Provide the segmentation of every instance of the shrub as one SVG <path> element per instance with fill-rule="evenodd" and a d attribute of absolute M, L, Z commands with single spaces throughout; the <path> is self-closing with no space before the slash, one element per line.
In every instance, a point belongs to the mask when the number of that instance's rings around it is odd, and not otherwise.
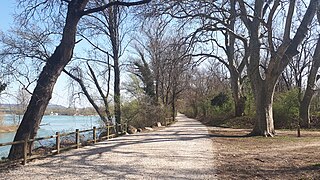
<path fill-rule="evenodd" d="M 229 98 L 227 94 L 221 92 L 211 100 L 211 105 L 213 106 L 217 106 L 222 107 L 226 102 L 227 104 L 227 102 Z"/>
<path fill-rule="evenodd" d="M 122 108 L 122 113 L 123 119 L 125 119 L 129 125 L 131 125 L 137 128 L 143 128 L 149 126 L 149 127 L 154 125 L 158 122 L 160 122 L 163 124 L 165 123 L 166 111 L 162 106 L 153 105 L 149 99 L 147 98 L 140 98 L 142 99 L 137 99 L 130 102 L 125 103 Z"/>
<path fill-rule="evenodd" d="M 273 107 L 273 114 L 275 126 L 277 128 L 294 128 L 297 123 L 297 119 L 299 114 L 299 106 L 298 91 L 297 89 L 293 89 L 286 92 L 280 93 L 276 93 L 275 95 Z"/>
<path fill-rule="evenodd" d="M 223 100 L 223 104 L 222 104 L 219 106 L 215 106 L 211 107 L 214 109 L 211 112 L 214 114 L 212 115 L 217 115 L 219 116 L 228 114 L 233 112 L 234 110 L 234 102 L 232 97 L 231 99 L 231 95 L 227 94 L 225 94 L 224 93 L 223 98 L 219 99 L 222 100 Z M 221 96 L 221 92 L 218 96 Z"/>

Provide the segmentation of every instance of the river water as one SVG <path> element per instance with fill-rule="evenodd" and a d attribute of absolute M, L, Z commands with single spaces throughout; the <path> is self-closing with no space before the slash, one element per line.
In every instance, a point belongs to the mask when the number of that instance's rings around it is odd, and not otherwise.
<path fill-rule="evenodd" d="M 76 129 L 82 130 L 86 129 L 90 129 L 94 126 L 98 127 L 103 124 L 103 123 L 98 116 L 64 116 L 59 115 L 55 116 L 44 116 L 41 123 L 40 128 L 38 131 L 37 137 L 42 137 L 54 135 L 55 135 L 56 132 L 64 133 L 62 132 L 72 132 Z M 7 125 L 11 125 L 19 122 L 21 117 L 20 117 L 16 115 L 5 115 L 4 117 L 4 121 L 3 123 Z M 8 133 L 0 133 L 0 143 L 11 142 L 12 142 L 14 138 L 15 132 L 10 132 Z M 0 147 L 0 158 L 2 157 L 6 157 L 8 154 L 10 147 L 11 146 L 3 146 L 5 147 Z"/>

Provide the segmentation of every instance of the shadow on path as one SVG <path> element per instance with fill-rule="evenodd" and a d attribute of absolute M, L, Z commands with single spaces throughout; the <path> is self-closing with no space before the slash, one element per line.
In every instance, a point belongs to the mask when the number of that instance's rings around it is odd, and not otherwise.
<path fill-rule="evenodd" d="M 45 159 L 30 163 L 26 166 L 9 171 L 6 179 L 18 179 L 24 176 L 32 176 L 39 179 L 63 179 L 67 178 L 84 179 L 159 179 L 214 179 L 215 177 L 213 154 L 213 146 L 207 128 L 199 122 L 195 120 L 186 118 L 185 116 L 180 114 L 177 118 L 177 122 L 169 127 L 158 131 L 124 136 L 99 143 L 95 145 L 85 147 L 81 149 L 74 150 Z"/>

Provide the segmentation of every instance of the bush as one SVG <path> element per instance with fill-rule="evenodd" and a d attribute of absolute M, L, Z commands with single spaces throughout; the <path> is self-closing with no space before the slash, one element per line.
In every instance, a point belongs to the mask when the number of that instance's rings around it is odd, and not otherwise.
<path fill-rule="evenodd" d="M 142 98 L 138 100 L 137 99 L 130 102 L 125 103 L 122 108 L 122 114 L 123 118 L 127 121 L 128 125 L 131 125 L 137 128 L 141 128 L 148 127 L 155 125 L 157 122 L 161 122 L 163 125 L 165 122 L 165 118 L 167 114 L 165 109 L 163 107 L 154 105 L 150 102 L 148 98 Z"/>
<path fill-rule="evenodd" d="M 224 96 L 223 100 L 223 104 L 222 104 L 219 106 L 212 106 L 212 111 L 210 112 L 212 112 L 214 116 L 219 116 L 228 114 L 233 112 L 234 110 L 234 102 L 232 96 L 228 94 L 224 94 L 223 96 Z M 221 92 L 220 94 L 217 96 L 220 96 Z"/>
<path fill-rule="evenodd" d="M 286 92 L 280 93 L 276 93 L 275 95 L 273 107 L 273 111 L 274 123 L 276 128 L 293 128 L 297 125 L 297 121 L 299 114 L 299 104 L 298 93 L 299 93 L 297 89 L 293 89 Z"/>
<path fill-rule="evenodd" d="M 223 93 L 220 93 L 212 99 L 211 100 L 211 105 L 213 106 L 217 106 L 221 107 L 227 102 L 229 98 L 227 94 Z"/>

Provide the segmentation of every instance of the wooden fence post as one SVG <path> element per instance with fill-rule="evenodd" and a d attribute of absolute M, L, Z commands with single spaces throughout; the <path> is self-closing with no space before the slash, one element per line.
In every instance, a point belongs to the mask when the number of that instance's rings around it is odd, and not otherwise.
<path fill-rule="evenodd" d="M 56 132 L 56 146 L 57 154 L 61 153 L 60 152 L 60 133 L 58 132 Z"/>
<path fill-rule="evenodd" d="M 93 142 L 95 145 L 96 141 L 96 127 L 94 125 L 93 130 Z"/>
<path fill-rule="evenodd" d="M 298 125 L 297 130 L 297 136 L 300 137 L 301 137 L 300 129 L 300 125 Z"/>
<path fill-rule="evenodd" d="M 24 141 L 23 148 L 23 165 L 26 165 L 27 160 L 28 146 L 28 138 L 26 137 Z"/>
<path fill-rule="evenodd" d="M 110 126 L 108 124 L 107 126 L 107 139 L 109 139 L 110 132 L 110 128 L 109 130 Z"/>
<path fill-rule="evenodd" d="M 80 142 L 79 129 L 76 129 L 76 148 L 78 149 L 80 146 Z"/>

